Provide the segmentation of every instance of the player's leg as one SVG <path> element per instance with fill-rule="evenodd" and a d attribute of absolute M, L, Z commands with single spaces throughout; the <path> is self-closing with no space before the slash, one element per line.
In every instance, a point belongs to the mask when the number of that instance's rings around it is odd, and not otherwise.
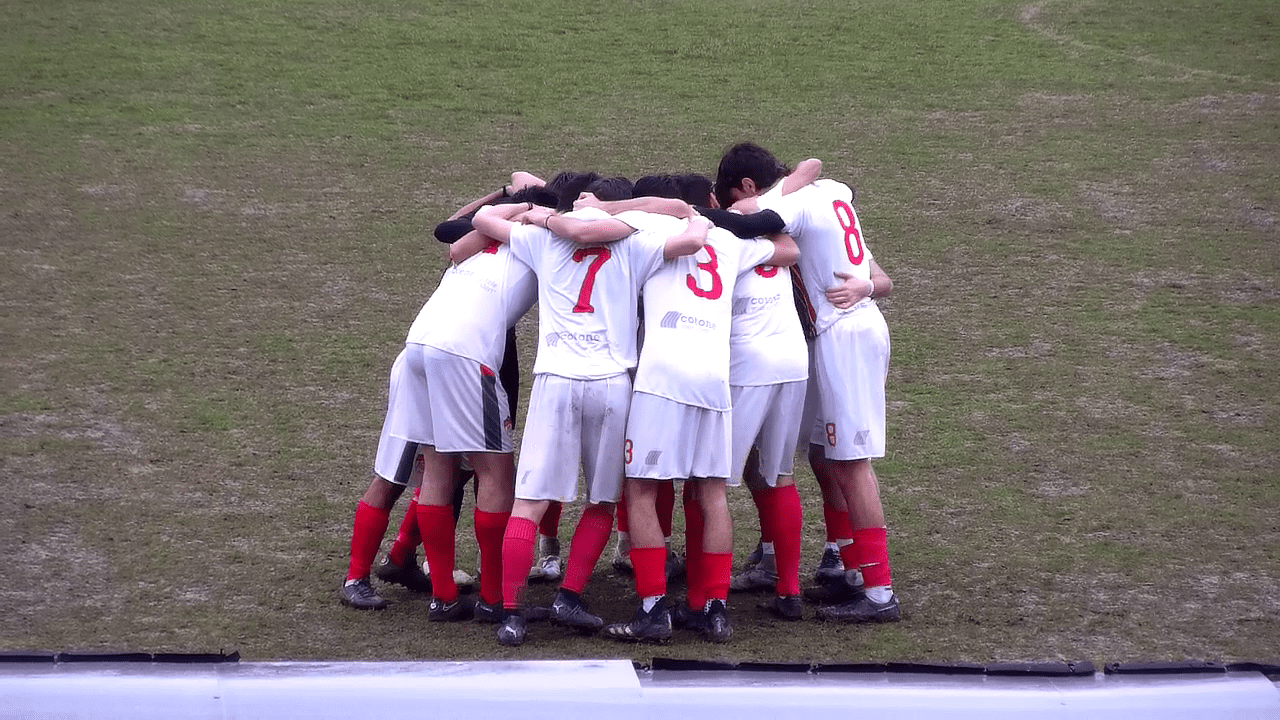
<path fill-rule="evenodd" d="M 470 615 L 462 609 L 458 587 L 453 578 L 456 549 L 456 524 L 451 502 L 459 475 L 460 455 L 453 453 L 442 453 L 430 446 L 423 446 L 424 478 L 418 505 L 418 520 L 427 562 L 432 570 L 433 592 L 429 613 L 430 618 L 438 620 L 457 620 Z"/>
<path fill-rule="evenodd" d="M 589 611 L 581 596 L 608 542 L 614 524 L 614 508 L 621 495 L 625 459 L 626 423 L 631 397 L 631 379 L 624 373 L 617 376 L 591 381 L 582 385 L 581 455 L 588 502 L 575 529 L 564 580 L 551 606 L 551 617 L 553 621 L 585 631 L 593 632 L 603 626 L 603 620 Z"/>
<path fill-rule="evenodd" d="M 672 550 L 672 540 L 675 497 L 675 487 L 674 480 L 659 484 L 656 502 L 656 510 L 660 526 L 664 535 L 664 542 L 667 547 L 666 573 L 669 580 L 676 578 L 686 572 L 686 562 L 682 555 Z"/>
<path fill-rule="evenodd" d="M 503 578 L 503 562 L 502 551 L 505 532 L 513 508 L 515 477 L 514 456 L 510 453 L 471 453 L 470 458 L 478 480 L 477 500 L 474 516 L 474 531 L 480 553 L 480 600 L 475 611 L 482 619 L 494 622 L 501 621 Z"/>
<path fill-rule="evenodd" d="M 665 642 L 672 634 L 671 612 L 666 599 L 667 588 L 665 571 L 666 549 L 660 523 L 657 517 L 657 485 L 653 481 L 637 478 L 628 478 L 625 487 L 631 534 L 631 556 L 635 574 L 636 591 L 640 599 L 640 606 L 630 622 L 610 624 L 605 629 L 606 636 L 619 640 Z"/>
<path fill-rule="evenodd" d="M 532 581 L 553 582 L 562 579 L 564 566 L 558 532 L 563 510 L 563 503 L 552 501 L 539 523 L 537 549 L 537 559 L 530 571 L 528 579 Z"/>

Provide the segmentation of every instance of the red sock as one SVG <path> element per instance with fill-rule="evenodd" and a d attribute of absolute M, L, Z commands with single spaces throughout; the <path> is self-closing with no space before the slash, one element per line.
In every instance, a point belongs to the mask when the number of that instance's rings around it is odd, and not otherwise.
<path fill-rule="evenodd" d="M 671 538 L 675 500 L 674 481 L 665 481 L 658 484 L 658 489 L 656 501 L 656 510 L 660 527 L 665 538 Z"/>
<path fill-rule="evenodd" d="M 563 507 L 562 503 L 555 501 L 551 501 L 539 524 L 539 534 L 546 537 L 558 537 L 558 530 L 562 514 Z"/>
<path fill-rule="evenodd" d="M 458 590 L 453 579 L 453 573 L 455 562 L 455 522 L 451 505 L 429 505 L 418 503 L 418 525 L 423 541 L 424 551 L 429 565 L 434 596 L 445 602 L 451 603 L 457 600 Z"/>
<path fill-rule="evenodd" d="M 774 524 L 772 495 L 775 489 L 767 487 L 761 490 L 752 492 L 752 499 L 756 508 L 759 522 L 761 543 L 774 543 Z"/>
<path fill-rule="evenodd" d="M 476 507 L 474 514 L 474 529 L 480 553 L 480 596 L 485 603 L 494 604 L 500 603 L 503 598 L 503 562 L 502 555 L 505 531 L 511 513 L 495 513 L 483 511 Z"/>
<path fill-rule="evenodd" d="M 705 598 L 701 604 L 705 606 L 706 601 L 717 599 L 727 603 L 728 592 L 732 570 L 733 553 L 703 553 L 702 564 L 707 579 L 704 585 Z"/>
<path fill-rule="evenodd" d="M 403 567 L 413 562 L 417 547 L 421 542 L 421 536 L 418 529 L 417 510 L 420 487 L 415 492 L 409 504 L 392 547 L 389 552 L 390 559 L 395 564 Z"/>
<path fill-rule="evenodd" d="M 852 525 L 848 510 L 841 511 L 836 509 L 831 505 L 824 503 L 823 510 L 828 543 L 835 543 L 840 540 L 852 538 Z"/>
<path fill-rule="evenodd" d="M 666 546 L 662 546 L 641 548 L 633 546 L 630 553 L 634 570 L 637 593 L 640 598 L 666 595 L 666 580 L 665 569 L 667 554 Z"/>
<path fill-rule="evenodd" d="M 778 595 L 792 596 L 800 594 L 799 574 L 802 550 L 803 524 L 803 509 L 797 487 L 793 485 L 769 490 L 771 523 L 774 533 L 775 556 L 778 579 L 776 589 Z"/>
<path fill-rule="evenodd" d="M 520 594 L 526 583 L 528 574 L 533 564 L 534 549 L 537 530 L 537 524 L 527 518 L 512 515 L 507 524 L 504 535 L 502 549 L 502 596 L 504 608 L 515 609 L 520 607 Z"/>
<path fill-rule="evenodd" d="M 368 577 L 389 522 L 389 510 L 377 508 L 361 500 L 358 505 L 355 515 L 350 548 L 350 560 L 347 580 L 356 580 Z"/>
<path fill-rule="evenodd" d="M 629 524 L 626 501 L 625 502 L 625 492 L 620 498 L 617 504 L 616 516 L 617 528 L 619 532 L 629 532 Z"/>
<path fill-rule="evenodd" d="M 611 535 L 614 521 L 610 510 L 599 505 L 588 505 L 583 512 L 572 539 L 567 568 L 562 586 L 578 594 L 582 593 Z"/>
<path fill-rule="evenodd" d="M 846 567 L 858 567 L 862 572 L 866 587 L 890 586 L 892 582 L 890 565 L 887 549 L 887 528 L 859 528 L 854 530 L 853 557 L 856 565 L 850 566 L 846 559 Z"/>
<path fill-rule="evenodd" d="M 703 562 L 704 556 L 702 545 L 705 523 L 705 519 L 700 506 L 694 498 L 692 492 L 685 492 L 684 505 L 686 532 L 686 572 L 688 591 L 688 602 L 691 608 L 701 610 L 707 600 L 706 591 L 706 568 Z M 692 483 L 685 483 L 688 488 Z"/>

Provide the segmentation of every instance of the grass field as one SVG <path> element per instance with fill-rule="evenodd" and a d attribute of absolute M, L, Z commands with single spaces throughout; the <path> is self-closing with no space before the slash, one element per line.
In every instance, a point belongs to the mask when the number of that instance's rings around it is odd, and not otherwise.
<path fill-rule="evenodd" d="M 1276 660 L 1280 641 L 1280 9 L 1272 0 L 1101 3 L 1095 0 L 860 2 L 737 0 L 602 3 L 279 0 L 0 1 L 7 22 L 0 31 L 0 305 L 0 478 L 13 496 L 0 509 L 0 650 L 240 651 L 246 659 L 653 657 L 794 661 Z M 391 610 L 360 614 L 337 605 L 355 503 L 368 483 L 392 358 L 447 260 L 429 230 L 463 203 L 499 187 L 511 171 L 712 172 L 723 148 L 740 139 L 754 139 L 788 160 L 823 157 L 828 175 L 855 185 L 869 244 L 897 285 L 883 307 L 893 336 L 888 457 L 877 464 L 890 523 L 896 586 L 908 615 L 899 626 L 867 628 L 774 624 L 750 596 L 732 598 L 737 636 L 725 647 L 686 638 L 657 651 L 537 629 L 523 648 L 499 649 L 488 627 L 427 625 L 425 599 L 390 589 Z M 633 587 L 602 564 L 587 597 L 610 620 L 631 614 Z M 822 513 L 805 467 L 806 574 L 818 557 Z M 740 552 L 754 544 L 753 515 L 744 491 L 735 496 Z M 520 325 L 529 368 L 535 319 Z"/>

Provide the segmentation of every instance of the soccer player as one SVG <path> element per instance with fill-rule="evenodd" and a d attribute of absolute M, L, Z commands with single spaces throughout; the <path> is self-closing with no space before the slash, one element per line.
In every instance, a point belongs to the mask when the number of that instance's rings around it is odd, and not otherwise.
<path fill-rule="evenodd" d="M 826 179 L 785 197 L 773 186 L 787 170 L 770 152 L 750 142 L 732 146 L 721 159 L 715 184 L 721 201 L 755 200 L 738 206 L 744 213 L 758 207 L 774 221 L 765 230 L 790 232 L 801 249 L 800 267 L 816 333 L 812 348 L 810 376 L 817 398 L 817 414 L 810 440 L 809 458 L 817 477 L 841 491 L 850 513 L 854 542 L 841 550 L 847 571 L 860 570 L 866 587 L 847 602 L 818 609 L 819 619 L 853 622 L 891 622 L 900 619 L 900 604 L 892 588 L 885 518 L 871 459 L 883 456 L 885 445 L 885 386 L 890 352 L 888 328 L 873 298 L 890 288 L 876 285 L 888 276 L 873 273 L 874 261 L 864 239 L 856 213 L 851 205 L 852 191 L 843 184 Z M 827 296 L 827 283 L 846 275 L 861 280 L 868 293 L 864 299 L 847 309 L 838 308 Z"/>
<path fill-rule="evenodd" d="M 431 621 L 469 620 L 474 610 L 483 619 L 495 619 L 501 598 L 501 542 L 513 498 L 514 472 L 511 407 L 494 369 L 502 357 L 507 331 L 529 309 L 536 297 L 536 279 L 531 269 L 498 243 L 490 243 L 485 251 L 449 268 L 408 332 L 406 340 L 406 373 L 394 390 L 389 430 L 393 436 L 418 444 L 424 460 L 424 477 L 418 504 L 418 524 L 433 577 L 433 595 L 427 615 Z M 466 454 L 477 477 L 475 532 L 480 551 L 481 577 L 480 600 L 475 606 L 461 596 L 453 579 L 456 525 L 450 501 L 458 484 L 461 455 Z M 532 203 L 499 205 L 503 216 L 511 219 L 533 207 Z"/>
<path fill-rule="evenodd" d="M 527 623 L 520 611 L 520 596 L 532 559 L 538 523 L 551 500 L 568 502 L 576 499 L 578 467 L 585 475 L 588 504 L 574 533 L 565 578 L 550 608 L 552 621 L 588 632 L 601 628 L 603 620 L 590 613 L 580 596 L 607 542 L 613 526 L 613 509 L 621 491 L 626 417 L 631 395 L 630 371 L 636 364 L 637 297 L 641 284 L 660 268 L 665 258 L 693 253 L 704 245 L 708 222 L 682 223 L 678 233 L 635 233 L 633 227 L 610 218 L 552 214 L 532 219 L 541 226 L 523 226 L 502 217 L 496 208 L 481 208 L 472 222 L 484 234 L 510 244 L 512 253 L 533 266 L 538 277 L 540 343 L 534 370 L 535 376 L 517 474 L 516 500 L 503 542 L 503 597 L 505 616 L 497 635 L 501 645 L 521 645 L 525 640 Z M 594 192 L 607 194 L 618 182 L 598 181 L 591 186 Z M 620 195 L 630 196 L 630 182 Z"/>
<path fill-rule="evenodd" d="M 723 230 L 710 231 L 706 248 L 693 256 L 669 260 L 645 285 L 644 338 L 627 426 L 626 459 L 627 478 L 626 491 L 631 533 L 631 555 L 640 607 L 631 622 L 609 625 L 605 632 L 614 639 L 663 641 L 672 634 L 672 614 L 666 600 L 666 548 L 656 506 L 659 483 L 674 480 L 686 480 L 686 546 L 690 600 L 700 618 L 696 624 L 712 641 L 725 642 L 732 635 L 726 605 L 732 562 L 732 524 L 725 487 L 731 477 L 732 419 L 729 380 L 729 339 L 734 287 L 740 275 L 761 264 L 791 265 L 798 254 L 791 241 L 739 240 Z M 671 216 L 630 211 L 615 216 L 636 228 L 658 233 L 681 221 Z"/>

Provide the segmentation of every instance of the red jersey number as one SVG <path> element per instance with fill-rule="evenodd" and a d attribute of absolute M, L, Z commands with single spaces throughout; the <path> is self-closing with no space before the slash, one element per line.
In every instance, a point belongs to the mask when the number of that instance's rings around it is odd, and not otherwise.
<path fill-rule="evenodd" d="M 771 278 L 777 275 L 779 269 L 777 266 L 767 265 L 759 265 L 754 268 L 755 273 L 764 278 Z"/>
<path fill-rule="evenodd" d="M 865 256 L 865 251 L 862 239 L 857 225 L 856 214 L 849 204 L 841 200 L 834 200 L 833 205 L 837 220 L 844 233 L 844 241 L 850 262 L 855 266 L 861 264 Z"/>
<path fill-rule="evenodd" d="M 708 245 L 704 249 L 708 252 L 710 260 L 697 263 L 697 268 L 710 274 L 711 278 L 711 287 L 707 289 L 702 289 L 699 284 L 699 279 L 692 274 L 686 276 L 687 285 L 695 296 L 712 300 L 720 298 L 723 291 L 723 283 L 718 273 L 718 259 L 714 248 Z"/>
<path fill-rule="evenodd" d="M 611 257 L 611 251 L 604 247 L 589 247 L 577 249 L 572 256 L 573 262 L 583 263 L 589 255 L 594 258 L 588 267 L 577 302 L 573 309 L 573 313 L 594 313 L 595 309 L 590 302 L 597 274 L 601 268 Z"/>

